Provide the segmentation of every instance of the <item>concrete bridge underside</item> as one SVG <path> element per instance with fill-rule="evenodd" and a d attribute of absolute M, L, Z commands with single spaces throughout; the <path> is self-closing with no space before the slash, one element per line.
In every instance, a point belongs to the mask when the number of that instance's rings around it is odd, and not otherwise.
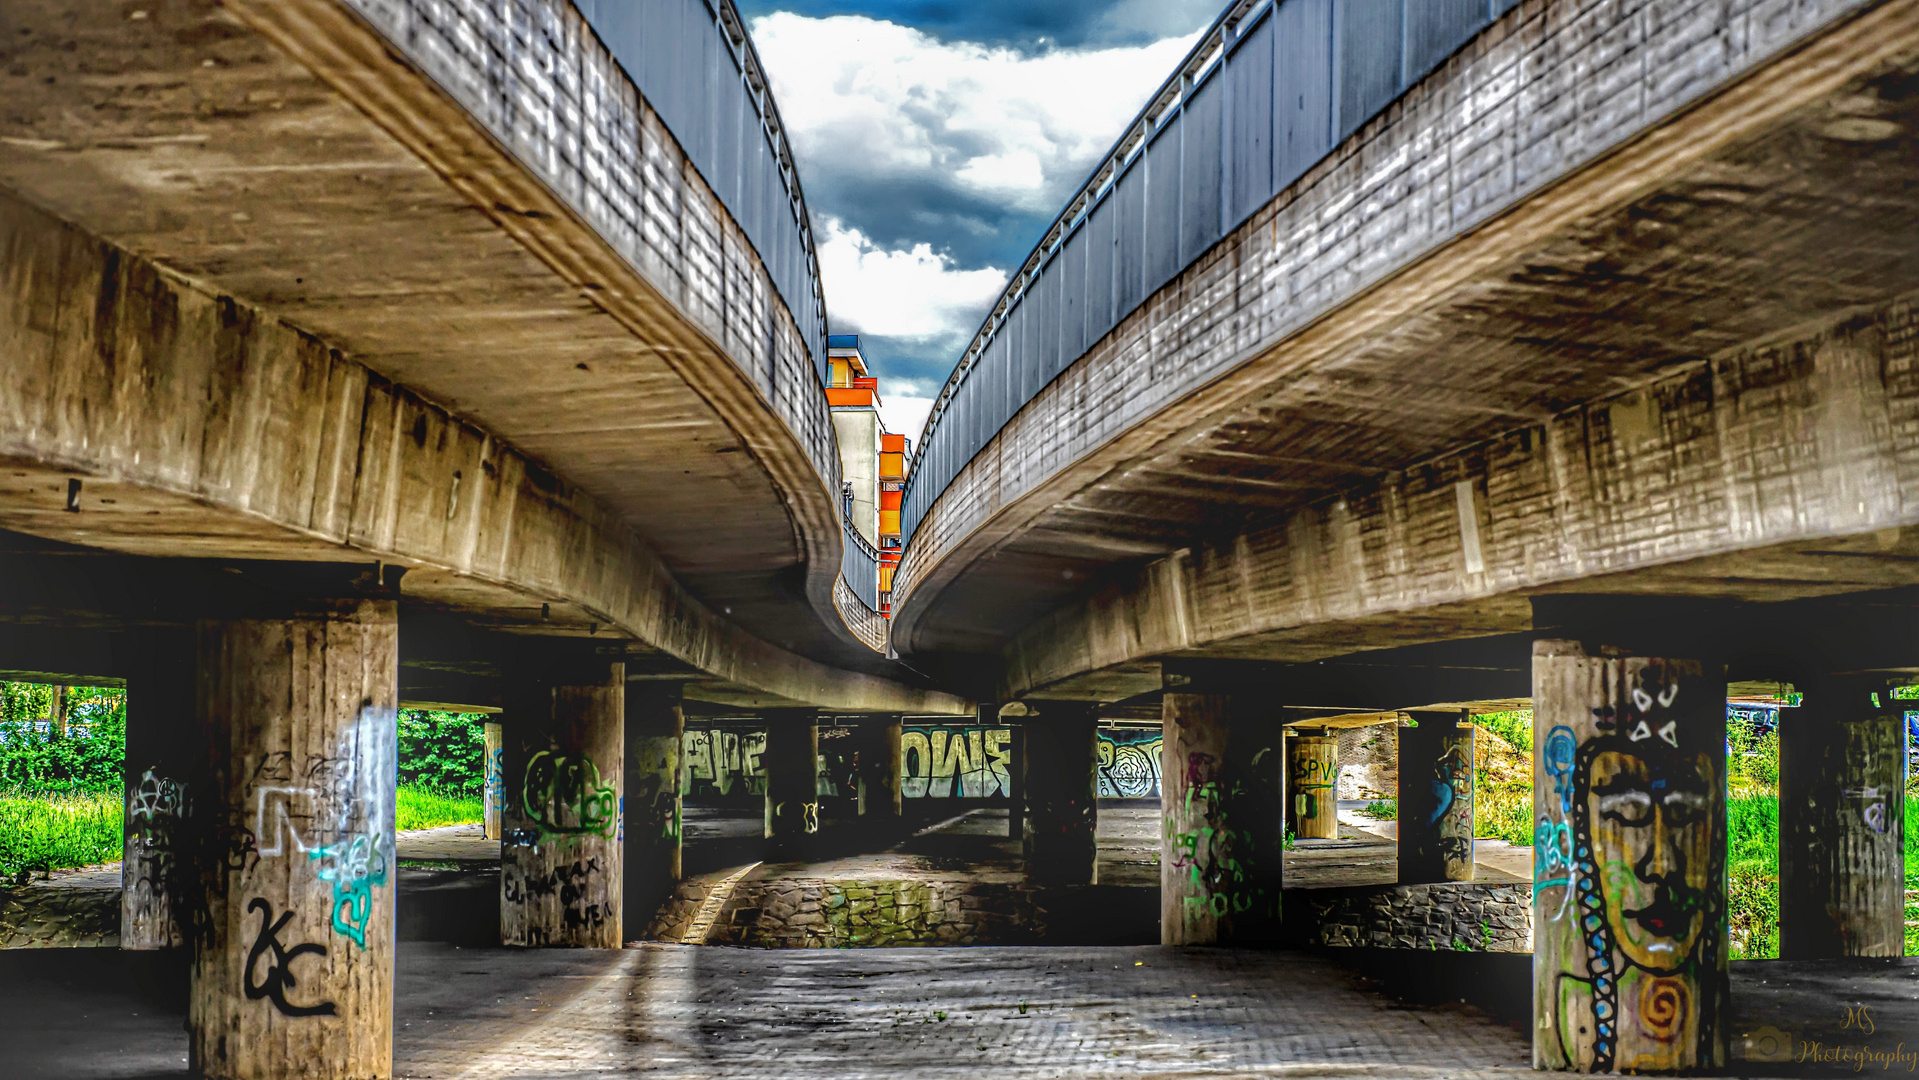
<path fill-rule="evenodd" d="M 888 679 L 909 674 L 859 642 L 833 607 L 841 544 L 833 438 L 802 335 L 740 228 L 570 4 L 540 2 L 502 11 L 374 2 L 74 4 L 27 1 L 0 12 L 0 274 L 0 350 L 15 373 L 0 393 L 0 528 L 138 556 L 383 561 L 407 566 L 406 600 L 517 632 L 624 635 L 724 684 L 778 699 L 854 708 L 950 708 L 957 702 Z"/>
<path fill-rule="evenodd" d="M 1553 591 L 1657 593 L 1768 601 L 1909 585 L 1919 549 L 1911 297 L 1919 287 L 1914 181 L 1919 179 L 1919 4 L 1616 4 L 1523 3 L 1159 292 L 1022 409 L 946 489 L 907 550 L 896 597 L 896 641 L 904 653 L 994 656 L 1005 665 L 1001 693 L 1114 699 L 1160 686 L 1159 656 L 1295 660 L 1527 629 L 1530 596 Z"/>

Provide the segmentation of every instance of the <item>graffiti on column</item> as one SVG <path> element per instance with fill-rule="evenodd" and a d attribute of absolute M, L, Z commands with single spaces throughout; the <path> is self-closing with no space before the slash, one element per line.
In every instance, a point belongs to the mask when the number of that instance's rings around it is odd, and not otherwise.
<path fill-rule="evenodd" d="M 901 738 L 902 796 L 908 798 L 933 797 L 983 798 L 1011 795 L 1011 729 L 1002 727 L 904 727 Z"/>
<path fill-rule="evenodd" d="M 1233 827 L 1226 808 L 1229 795 L 1220 777 L 1220 761 L 1212 754 L 1188 752 L 1184 777 L 1184 821 L 1199 824 L 1193 831 L 1169 831 L 1174 867 L 1186 873 L 1193 892 L 1181 898 L 1187 908 L 1209 911 L 1216 916 L 1246 913 L 1259 901 L 1261 890 L 1248 888 L 1245 867 L 1235 854 L 1236 843 L 1252 841 Z M 1236 786 L 1230 795 L 1236 797 L 1243 793 Z M 1173 818 L 1167 817 L 1167 829 L 1172 829 Z"/>
<path fill-rule="evenodd" d="M 1300 820 L 1316 818 L 1321 815 L 1324 801 L 1333 797 L 1332 792 L 1337 780 L 1337 766 L 1326 761 L 1297 754 L 1291 764 L 1289 786 L 1292 796 L 1294 817 Z"/>
<path fill-rule="evenodd" d="M 298 1005 L 287 1002 L 286 989 L 298 984 L 291 970 L 292 961 L 304 955 L 327 956 L 326 946 L 309 942 L 286 947 L 279 938 L 296 915 L 290 908 L 274 920 L 272 905 L 265 898 L 255 897 L 248 904 L 248 912 L 258 912 L 261 917 L 260 930 L 249 953 L 244 973 L 244 991 L 249 1000 L 268 999 L 278 1012 L 289 1017 L 334 1016 L 338 1010 L 333 1002 L 321 1002 L 309 1005 Z M 255 976 L 263 958 L 268 962 L 257 982 Z"/>
<path fill-rule="evenodd" d="M 639 764 L 639 768 L 627 778 L 636 815 L 636 835 L 657 840 L 663 844 L 676 844 L 680 841 L 682 828 L 678 770 L 667 754 L 648 750 Z"/>
<path fill-rule="evenodd" d="M 1132 730 L 1102 729 L 1097 733 L 1098 793 L 1103 798 L 1158 798 L 1161 793 L 1160 763 L 1164 739 L 1160 732 L 1148 729 Z"/>
<path fill-rule="evenodd" d="M 764 732 L 743 732 L 718 729 L 689 729 L 684 732 L 682 743 L 682 794 L 695 797 L 737 795 L 763 795 L 765 791 L 765 775 L 762 763 L 766 739 Z"/>
<path fill-rule="evenodd" d="M 1699 747 L 1705 732 L 1689 733 L 1684 725 L 1705 723 L 1699 708 L 1685 715 L 1686 684 L 1700 675 L 1697 663 L 1581 659 L 1604 669 L 1597 673 L 1618 700 L 1592 709 L 1590 720 L 1552 726 L 1540 744 L 1539 819 L 1535 831 L 1536 917 L 1543 922 L 1550 987 L 1542 984 L 1541 1041 L 1556 1044 L 1557 1066 L 1604 1071 L 1678 1071 L 1714 1065 L 1718 972 L 1722 968 L 1726 846 L 1719 809 L 1724 787 L 1712 753 Z"/>
<path fill-rule="evenodd" d="M 171 941 L 174 935 L 169 883 L 180 870 L 176 858 L 176 833 L 187 812 L 186 784 L 157 775 L 153 767 L 143 771 L 141 782 L 128 794 L 126 852 L 132 885 L 128 906 L 135 924 L 158 928 L 158 938 Z"/>
<path fill-rule="evenodd" d="M 502 865 L 502 898 L 506 903 L 523 904 L 539 899 L 554 898 L 559 902 L 562 925 L 568 929 L 598 929 L 614 916 L 611 902 L 588 902 L 593 893 L 592 880 L 604 871 L 598 857 L 557 866 L 542 873 L 528 873 L 515 861 Z M 524 931 L 536 944 L 550 940 L 544 927 L 530 924 Z"/>
<path fill-rule="evenodd" d="M 1472 763 L 1464 745 L 1455 742 L 1435 764 L 1435 775 L 1431 782 L 1436 807 L 1426 824 L 1436 827 L 1439 854 L 1445 860 L 1448 877 L 1463 876 L 1473 864 L 1473 780 Z"/>
<path fill-rule="evenodd" d="M 597 767 L 588 757 L 542 751 L 532 756 L 528 764 L 523 789 L 523 812 L 546 835 L 593 835 L 613 837 L 618 820 L 617 795 L 613 785 L 603 784 Z"/>
<path fill-rule="evenodd" d="M 507 802 L 505 775 L 504 746 L 492 749 L 487 755 L 484 767 L 484 796 L 488 805 L 497 814 L 504 814 Z"/>
<path fill-rule="evenodd" d="M 353 726 L 340 734 L 333 755 L 308 754 L 301 758 L 286 750 L 263 754 L 250 774 L 243 804 L 251 808 L 251 827 L 226 822 L 217 841 L 225 850 L 227 870 L 249 873 L 263 860 L 303 856 L 318 880 L 331 885 L 331 929 L 363 949 L 373 912 L 374 889 L 389 884 L 388 869 L 392 859 L 391 780 L 397 766 L 396 726 L 392 711 L 368 707 Z M 279 927 L 292 915 L 283 914 Z M 269 936 L 277 940 L 277 927 Z"/>

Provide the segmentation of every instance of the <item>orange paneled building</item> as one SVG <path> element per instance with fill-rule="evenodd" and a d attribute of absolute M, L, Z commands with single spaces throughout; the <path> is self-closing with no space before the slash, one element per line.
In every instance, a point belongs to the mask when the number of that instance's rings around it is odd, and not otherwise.
<path fill-rule="evenodd" d="M 844 510 L 851 526 L 878 551 L 878 610 L 889 615 L 892 580 L 902 549 L 900 521 L 908 448 L 906 436 L 886 432 L 879 414 L 880 400 L 876 378 L 870 373 L 856 335 L 830 335 L 828 339 L 828 376 L 825 391 L 841 453 Z"/>

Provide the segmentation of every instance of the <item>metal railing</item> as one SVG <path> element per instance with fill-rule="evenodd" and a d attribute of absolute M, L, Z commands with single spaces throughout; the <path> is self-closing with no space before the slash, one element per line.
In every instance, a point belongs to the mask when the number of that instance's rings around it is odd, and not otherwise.
<path fill-rule="evenodd" d="M 749 238 L 805 338 L 822 382 L 825 376 L 826 314 L 810 220 L 791 150 L 761 63 L 732 0 L 575 0 L 578 8 Z"/>
<path fill-rule="evenodd" d="M 859 532 L 849 519 L 843 519 L 844 542 L 841 575 L 856 596 L 870 609 L 879 612 L 878 585 L 879 552 Z"/>
<path fill-rule="evenodd" d="M 1210 27 L 1078 190 L 1003 291 L 935 401 L 909 473 L 901 520 L 908 543 L 931 506 L 964 466 L 1019 409 L 1138 306 L 1508 9 L 1518 0 L 1236 0 Z"/>

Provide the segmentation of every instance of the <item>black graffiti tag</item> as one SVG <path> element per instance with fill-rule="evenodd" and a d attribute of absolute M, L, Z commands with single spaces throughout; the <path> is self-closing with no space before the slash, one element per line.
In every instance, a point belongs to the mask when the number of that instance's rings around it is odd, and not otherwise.
<path fill-rule="evenodd" d="M 309 954 L 326 955 L 325 946 L 305 942 L 288 949 L 279 941 L 279 935 L 295 914 L 290 908 L 274 921 L 270 902 L 257 897 L 248 903 L 248 911 L 260 911 L 262 920 L 261 929 L 248 957 L 244 978 L 246 996 L 250 1000 L 269 999 L 282 1015 L 300 1017 L 336 1014 L 336 1005 L 330 1001 L 308 1006 L 290 1005 L 285 998 L 285 990 L 298 984 L 290 969 L 292 959 Z M 254 979 L 255 969 L 262 957 L 270 951 L 272 955 L 262 981 L 256 985 Z"/>

